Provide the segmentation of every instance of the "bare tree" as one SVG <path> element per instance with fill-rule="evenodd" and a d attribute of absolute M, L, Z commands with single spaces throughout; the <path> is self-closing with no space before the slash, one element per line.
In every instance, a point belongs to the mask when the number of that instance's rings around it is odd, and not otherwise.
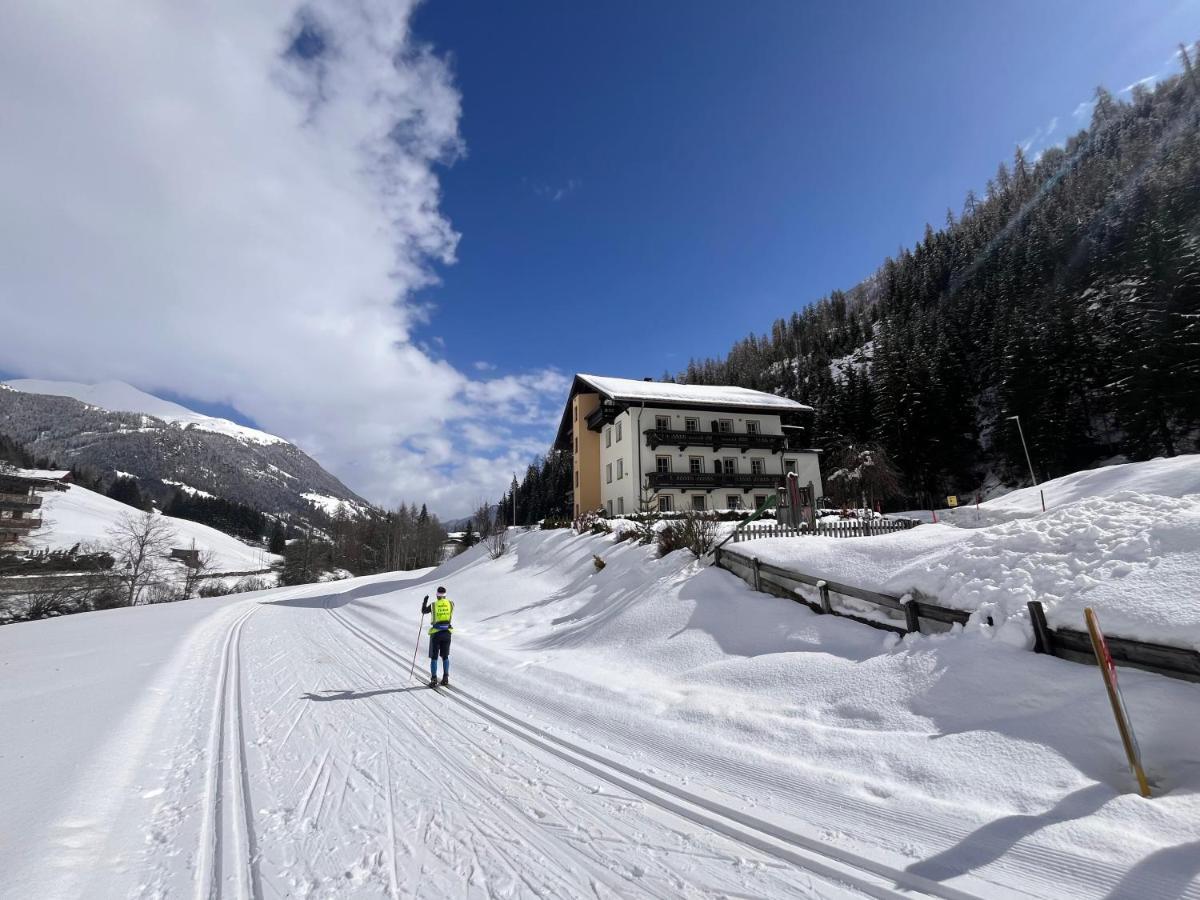
<path fill-rule="evenodd" d="M 140 603 L 148 588 L 161 581 L 167 566 L 166 559 L 176 538 L 174 531 L 161 516 L 152 511 L 140 514 L 124 514 L 108 529 L 106 549 L 114 558 L 113 573 L 122 582 L 125 602 L 131 606 Z"/>
<path fill-rule="evenodd" d="M 716 519 L 703 512 L 688 510 L 678 524 L 680 540 L 698 559 L 711 551 L 715 543 L 718 528 Z"/>
<path fill-rule="evenodd" d="M 477 508 L 472 518 L 478 529 L 480 539 L 486 541 L 492 534 L 494 529 L 497 527 L 494 518 L 494 512 L 491 505 L 485 498 L 477 502 Z"/>
<path fill-rule="evenodd" d="M 212 571 L 214 555 L 211 550 L 205 549 L 197 550 L 193 539 L 191 546 L 193 553 L 192 559 L 186 562 L 183 584 L 179 593 L 178 599 L 189 599 L 197 592 L 202 580 Z"/>
<path fill-rule="evenodd" d="M 487 547 L 489 555 L 491 559 L 497 559 L 504 555 L 507 549 L 507 528 L 501 523 L 496 523 L 484 540 Z"/>

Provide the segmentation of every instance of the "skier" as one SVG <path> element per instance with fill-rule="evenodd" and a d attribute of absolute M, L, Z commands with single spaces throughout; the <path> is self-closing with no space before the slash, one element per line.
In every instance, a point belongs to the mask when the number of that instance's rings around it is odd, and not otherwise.
<path fill-rule="evenodd" d="M 449 683 L 449 654 L 452 632 L 451 621 L 455 605 L 446 595 L 446 588 L 439 586 L 436 591 L 436 598 L 431 605 L 427 594 L 423 599 L 422 614 L 432 613 L 429 635 L 429 650 L 431 674 L 430 688 L 438 686 L 437 671 L 437 659 L 440 654 L 443 661 L 443 673 L 440 684 L 446 687 Z"/>

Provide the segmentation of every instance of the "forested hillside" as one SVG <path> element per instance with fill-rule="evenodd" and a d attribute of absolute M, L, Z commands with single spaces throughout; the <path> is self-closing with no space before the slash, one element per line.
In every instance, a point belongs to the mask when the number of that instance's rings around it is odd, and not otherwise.
<path fill-rule="evenodd" d="M 725 359 L 693 361 L 678 379 L 693 383 L 730 384 L 777 392 L 813 405 L 819 410 L 812 442 L 836 459 L 839 446 L 879 443 L 896 463 L 909 499 L 970 490 L 989 469 L 1014 482 L 1027 470 L 1012 415 L 1020 416 L 1039 478 L 1062 474 L 1121 453 L 1133 460 L 1197 450 L 1200 416 L 1200 73 L 1193 68 L 1194 52 L 1181 52 L 1182 73 L 1148 89 L 1136 85 L 1126 101 L 1098 88 L 1089 127 L 1032 161 L 1019 150 L 1010 164 L 1001 164 L 982 198 L 968 192 L 961 214 L 949 212 L 940 230 L 927 225 L 921 242 L 885 263 L 871 278 L 849 292 L 837 291 L 774 325 L 770 334 L 738 341 Z"/>

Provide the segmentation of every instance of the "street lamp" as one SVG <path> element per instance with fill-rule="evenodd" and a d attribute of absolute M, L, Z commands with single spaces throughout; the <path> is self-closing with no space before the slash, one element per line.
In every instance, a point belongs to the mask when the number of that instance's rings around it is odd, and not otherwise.
<path fill-rule="evenodd" d="M 1016 421 L 1020 437 L 1026 458 L 1033 486 L 1038 486 L 1039 483 L 1033 468 L 1027 444 L 1023 432 L 1019 415 L 1007 416 L 1008 420 Z M 1042 503 L 1043 513 L 1045 510 L 1044 493 L 1042 493 Z"/>

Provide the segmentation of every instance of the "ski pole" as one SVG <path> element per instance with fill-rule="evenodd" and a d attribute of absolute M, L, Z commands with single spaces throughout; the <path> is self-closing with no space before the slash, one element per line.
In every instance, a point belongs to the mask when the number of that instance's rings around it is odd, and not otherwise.
<path fill-rule="evenodd" d="M 415 676 L 415 661 L 419 647 L 421 633 L 423 629 L 424 612 L 422 612 L 417 635 L 412 662 L 410 669 L 410 679 Z"/>

